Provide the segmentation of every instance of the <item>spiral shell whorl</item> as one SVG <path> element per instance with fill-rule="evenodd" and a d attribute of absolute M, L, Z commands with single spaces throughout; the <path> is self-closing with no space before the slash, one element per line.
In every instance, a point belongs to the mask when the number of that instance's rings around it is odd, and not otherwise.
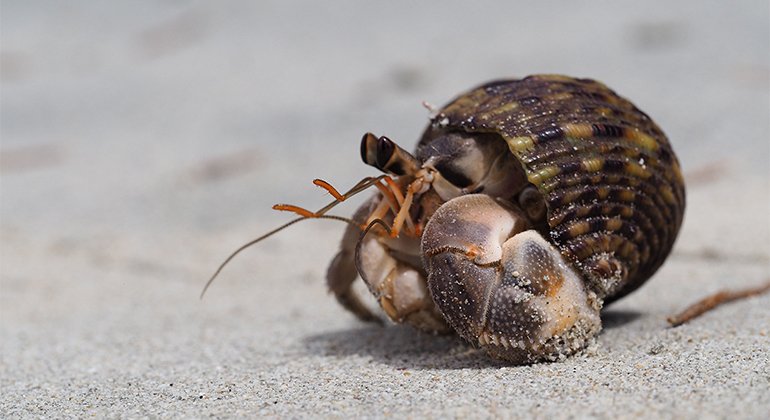
<path fill-rule="evenodd" d="M 656 271 L 670 251 L 682 221 L 685 200 L 683 180 L 678 162 L 665 135 L 646 114 L 599 82 L 562 76 L 538 75 L 522 79 L 488 83 L 459 97 L 442 109 L 424 135 L 421 143 L 432 137 L 436 131 L 496 132 L 506 141 L 524 170 L 530 183 L 536 186 L 546 200 L 550 240 L 582 271 L 596 295 L 607 300 L 614 300 L 634 290 Z"/>

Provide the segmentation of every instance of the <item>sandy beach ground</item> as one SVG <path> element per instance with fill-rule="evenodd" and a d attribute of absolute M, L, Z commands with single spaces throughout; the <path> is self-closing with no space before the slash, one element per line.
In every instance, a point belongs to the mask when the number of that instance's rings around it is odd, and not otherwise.
<path fill-rule="evenodd" d="M 712 291 L 762 284 L 770 274 L 770 5 L 761 0 L 734 2 L 492 2 L 380 3 L 143 1 L 139 2 L 3 1 L 1 6 L 0 351 L 0 418 L 352 417 L 703 418 L 766 418 L 770 410 L 770 294 L 724 306 L 678 329 L 667 328 L 665 318 Z M 227 268 L 202 301 L 197 298 L 208 276 L 234 247 L 290 219 L 269 209 L 273 203 L 288 202 L 318 208 L 329 198 L 309 181 L 319 176 L 342 188 L 376 172 L 359 161 L 358 142 L 364 131 L 385 134 L 411 150 L 428 119 L 422 100 L 438 105 L 485 80 L 537 73 L 560 73 L 602 80 L 651 115 L 667 133 L 679 156 L 688 183 L 686 220 L 670 260 L 642 289 L 606 309 L 603 332 L 588 350 L 563 362 L 513 368 L 493 361 L 455 337 L 426 336 L 406 327 L 364 325 L 343 310 L 327 292 L 323 278 L 344 226 L 330 221 L 304 222 L 242 254 Z M 351 214 L 360 200 L 338 207 L 337 214 Z"/>

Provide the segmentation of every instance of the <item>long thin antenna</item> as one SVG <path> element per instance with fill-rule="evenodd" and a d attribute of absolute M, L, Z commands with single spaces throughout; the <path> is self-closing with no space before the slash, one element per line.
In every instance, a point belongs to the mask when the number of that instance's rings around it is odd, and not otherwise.
<path fill-rule="evenodd" d="M 246 243 L 231 253 L 219 267 L 207 282 L 200 295 L 200 299 L 202 299 L 207 290 L 222 270 L 234 257 L 247 248 L 254 245 L 288 227 L 303 220 L 312 219 L 326 219 L 342 221 L 349 224 L 362 228 L 350 219 L 339 216 L 328 215 L 324 214 L 346 199 L 363 191 L 387 177 L 387 175 L 382 175 L 375 177 L 366 177 L 360 181 L 344 194 L 340 194 L 328 182 L 318 179 L 313 181 L 314 184 L 328 191 L 336 199 L 316 212 L 312 212 L 296 206 L 281 204 L 272 207 L 277 210 L 294 212 L 302 216 L 280 226 L 253 240 Z"/>
<path fill-rule="evenodd" d="M 209 287 L 227 264 L 236 256 L 241 252 L 246 249 L 277 233 L 282 230 L 301 221 L 311 219 L 325 219 L 341 221 L 358 227 L 361 227 L 351 220 L 340 216 L 328 215 L 320 215 L 312 217 L 299 217 L 266 233 L 261 236 L 242 245 L 229 255 L 220 265 L 205 285 L 200 295 L 201 300 Z"/>

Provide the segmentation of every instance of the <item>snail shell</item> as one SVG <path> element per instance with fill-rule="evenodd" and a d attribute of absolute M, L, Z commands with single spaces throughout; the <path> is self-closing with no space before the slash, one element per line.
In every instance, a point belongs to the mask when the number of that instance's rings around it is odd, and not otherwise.
<path fill-rule="evenodd" d="M 547 237 L 580 272 L 600 299 L 610 302 L 631 292 L 647 280 L 662 264 L 672 247 L 682 222 L 685 204 L 684 183 L 679 163 L 664 133 L 645 113 L 600 82 L 555 75 L 536 75 L 517 80 L 504 80 L 487 83 L 456 98 L 437 113 L 423 135 L 418 149 L 443 132 L 494 133 L 502 137 L 523 169 L 529 182 L 542 194 L 547 210 Z"/>

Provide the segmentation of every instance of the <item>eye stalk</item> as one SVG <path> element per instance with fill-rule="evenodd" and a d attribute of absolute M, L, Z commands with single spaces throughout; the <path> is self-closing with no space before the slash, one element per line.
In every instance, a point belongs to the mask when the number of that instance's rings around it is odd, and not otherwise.
<path fill-rule="evenodd" d="M 361 158 L 365 163 L 378 169 L 386 173 L 398 176 L 409 175 L 413 175 L 420 169 L 421 165 L 419 161 L 415 157 L 388 138 L 384 136 L 378 137 L 371 133 L 366 133 L 363 137 L 361 143 Z"/>

